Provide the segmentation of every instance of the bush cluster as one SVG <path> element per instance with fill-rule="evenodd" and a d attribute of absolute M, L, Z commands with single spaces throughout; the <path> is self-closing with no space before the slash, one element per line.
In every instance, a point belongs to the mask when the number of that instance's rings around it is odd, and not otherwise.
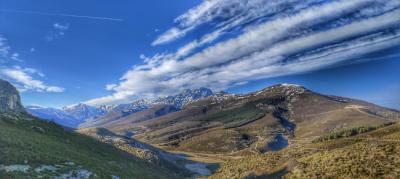
<path fill-rule="evenodd" d="M 321 142 L 335 139 L 348 137 L 353 136 L 371 131 L 384 127 L 390 125 L 395 124 L 393 123 L 385 123 L 385 124 L 377 126 L 366 126 L 358 127 L 347 129 L 343 129 L 338 131 L 334 131 L 320 137 L 314 140 L 313 139 L 313 143 Z"/>

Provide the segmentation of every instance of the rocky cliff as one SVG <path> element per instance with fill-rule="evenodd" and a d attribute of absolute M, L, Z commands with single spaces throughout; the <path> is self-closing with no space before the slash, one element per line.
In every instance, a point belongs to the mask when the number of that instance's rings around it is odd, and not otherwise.
<path fill-rule="evenodd" d="M 14 111 L 21 112 L 25 111 L 24 107 L 22 106 L 18 90 L 8 82 L 0 79 L 0 112 L 11 111 L 9 110 Z"/>

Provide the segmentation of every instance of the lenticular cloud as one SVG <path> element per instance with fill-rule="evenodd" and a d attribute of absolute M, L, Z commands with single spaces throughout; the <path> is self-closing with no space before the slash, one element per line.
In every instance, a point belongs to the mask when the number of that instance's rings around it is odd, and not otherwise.
<path fill-rule="evenodd" d="M 91 100 L 86 103 L 94 105 L 124 102 L 139 95 L 151 96 L 172 94 L 186 88 L 208 87 L 218 91 L 253 80 L 305 72 L 352 60 L 362 55 L 399 45 L 400 41 L 400 0 L 334 0 L 330 1 L 322 0 L 206 0 L 176 18 L 172 27 L 154 40 L 153 45 L 167 45 L 183 39 L 188 40 L 190 33 L 196 34 L 197 38 L 179 48 L 173 53 L 157 53 L 152 57 L 141 56 L 145 61 L 142 65 L 134 67 L 123 75 L 119 84 L 108 85 L 113 95 Z"/>

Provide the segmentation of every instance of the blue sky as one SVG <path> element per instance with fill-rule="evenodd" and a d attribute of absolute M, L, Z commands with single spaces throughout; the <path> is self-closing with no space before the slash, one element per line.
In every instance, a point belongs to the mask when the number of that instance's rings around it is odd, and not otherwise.
<path fill-rule="evenodd" d="M 364 0 L 345 1 L 321 0 L 290 0 L 282 1 L 252 0 L 247 1 L 237 0 L 178 0 L 168 1 L 162 0 L 134 1 L 122 0 L 117 2 L 88 0 L 84 1 L 74 0 L 65 1 L 43 0 L 39 2 L 31 0 L 0 0 L 0 75 L 14 84 L 21 90 L 24 105 L 37 105 L 57 107 L 83 102 L 94 105 L 125 103 L 137 98 L 172 94 L 186 88 L 208 87 L 214 90 L 226 90 L 230 92 L 243 93 L 257 90 L 276 83 L 298 83 L 318 92 L 362 99 L 390 107 L 400 109 L 399 37 L 400 35 L 399 2 L 395 0 L 386 0 L 379 2 Z"/>

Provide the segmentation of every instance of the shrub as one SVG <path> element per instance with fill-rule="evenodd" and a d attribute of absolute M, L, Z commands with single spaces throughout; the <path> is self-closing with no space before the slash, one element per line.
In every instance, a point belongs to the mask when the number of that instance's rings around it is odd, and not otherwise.
<path fill-rule="evenodd" d="M 314 143 L 326 141 L 335 139 L 348 137 L 353 136 L 371 131 L 387 126 L 394 124 L 395 123 L 385 123 L 385 124 L 377 126 L 366 126 L 358 127 L 347 129 L 343 129 L 338 131 L 334 131 L 324 135 L 312 141 Z"/>

